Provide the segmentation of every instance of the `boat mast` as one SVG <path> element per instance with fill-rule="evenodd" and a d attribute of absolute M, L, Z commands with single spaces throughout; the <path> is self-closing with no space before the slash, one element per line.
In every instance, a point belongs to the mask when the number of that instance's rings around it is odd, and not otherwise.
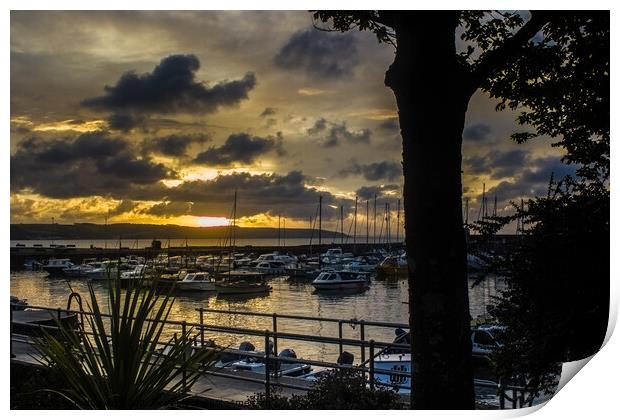
<path fill-rule="evenodd" d="M 376 226 L 377 206 L 377 195 L 375 192 L 374 199 L 374 212 L 373 231 L 373 244 L 376 244 Z"/>
<path fill-rule="evenodd" d="M 398 200 L 397 213 L 397 217 L 396 236 L 396 241 L 398 244 L 399 240 L 400 222 L 400 197 Z"/>
<path fill-rule="evenodd" d="M 369 200 L 366 200 L 366 246 L 369 242 Z"/>
<path fill-rule="evenodd" d="M 322 264 L 321 261 L 322 230 L 322 195 L 320 195 L 319 198 L 319 216 L 318 237 L 319 246 L 318 255 L 319 255 L 318 262 L 319 268 L 320 270 Z"/>
<path fill-rule="evenodd" d="M 343 211 L 343 205 L 341 205 L 340 208 L 340 219 L 341 237 L 341 247 L 344 243 L 344 229 L 343 222 L 344 224 Z"/>
<path fill-rule="evenodd" d="M 358 198 L 356 195 L 355 200 L 354 220 L 354 226 L 353 245 L 353 252 L 355 252 L 356 246 L 356 239 L 357 219 L 357 212 L 358 202 Z"/>
<path fill-rule="evenodd" d="M 232 237 L 231 246 L 232 244 L 232 252 L 234 256 L 236 245 L 236 223 L 237 201 L 237 191 L 236 189 L 234 194 L 233 213 L 233 222 L 231 235 Z"/>

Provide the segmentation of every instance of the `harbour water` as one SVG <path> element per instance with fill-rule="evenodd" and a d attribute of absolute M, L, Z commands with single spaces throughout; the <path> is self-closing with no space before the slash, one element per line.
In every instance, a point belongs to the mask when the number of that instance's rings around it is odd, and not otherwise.
<path fill-rule="evenodd" d="M 282 277 L 269 281 L 273 291 L 263 296 L 219 296 L 213 293 L 177 294 L 170 317 L 178 321 L 199 322 L 198 307 L 248 312 L 272 313 L 346 319 L 408 323 L 407 295 L 408 291 L 406 278 L 373 279 L 368 290 L 351 294 L 335 293 L 317 293 L 309 282 L 297 282 Z M 78 291 L 87 302 L 88 292 L 86 280 L 81 280 L 51 277 L 41 271 L 13 271 L 11 275 L 11 294 L 27 299 L 29 304 L 55 308 L 65 308 L 71 290 Z M 494 278 L 489 278 L 484 282 L 470 289 L 471 316 L 485 315 L 487 305 L 492 304 L 492 299 L 504 285 L 502 281 Z M 228 326 L 233 326 L 263 330 L 271 328 L 271 318 L 213 313 L 205 313 L 204 323 Z M 300 357 L 331 361 L 335 361 L 338 356 L 338 345 L 296 341 L 292 342 L 279 342 L 278 348 L 293 347 Z M 338 336 L 337 324 L 283 319 L 278 321 L 278 331 L 297 332 L 334 337 Z M 383 328 L 367 327 L 365 332 L 367 337 L 383 341 L 393 341 L 394 330 Z M 223 345 L 237 346 L 242 337 L 220 334 L 208 336 Z M 107 302 L 105 282 L 92 282 L 99 302 Z M 359 329 L 346 324 L 343 330 L 344 337 L 359 338 Z M 245 337 L 258 347 L 263 347 L 260 338 Z"/>

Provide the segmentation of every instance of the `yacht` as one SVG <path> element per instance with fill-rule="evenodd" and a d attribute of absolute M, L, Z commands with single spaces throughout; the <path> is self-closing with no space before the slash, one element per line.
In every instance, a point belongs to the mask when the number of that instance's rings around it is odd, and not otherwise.
<path fill-rule="evenodd" d="M 377 267 L 377 271 L 381 274 L 386 275 L 392 275 L 407 274 L 408 270 L 408 266 L 405 253 L 398 256 L 389 256 L 384 259 Z"/>
<path fill-rule="evenodd" d="M 183 291 L 215 291 L 215 280 L 211 277 L 209 273 L 205 272 L 198 272 L 194 273 L 190 273 L 186 274 L 184 278 L 176 283 L 177 289 Z"/>
<path fill-rule="evenodd" d="M 93 269 L 86 274 L 87 278 L 98 281 L 101 280 L 109 280 L 117 278 L 119 274 L 118 266 L 115 261 L 100 261 L 102 262 L 92 263 Z"/>
<path fill-rule="evenodd" d="M 311 284 L 318 290 L 338 290 L 363 289 L 368 287 L 369 283 L 369 279 L 367 275 L 357 272 L 347 271 L 341 270 L 343 271 L 331 271 L 321 272 Z"/>
<path fill-rule="evenodd" d="M 40 268 L 46 271 L 51 275 L 64 275 L 63 269 L 73 267 L 73 264 L 70 259 L 49 259 L 47 263 Z"/>

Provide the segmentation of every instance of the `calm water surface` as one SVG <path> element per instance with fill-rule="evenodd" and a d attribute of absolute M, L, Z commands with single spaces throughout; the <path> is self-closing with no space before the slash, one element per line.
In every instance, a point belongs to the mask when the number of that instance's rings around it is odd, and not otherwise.
<path fill-rule="evenodd" d="M 269 281 L 273 289 L 270 294 L 259 296 L 220 296 L 210 293 L 179 294 L 175 300 L 170 319 L 199 322 L 199 313 L 195 310 L 200 307 L 248 312 L 272 313 L 346 319 L 408 323 L 406 279 L 373 279 L 369 289 L 360 293 L 317 293 L 309 282 L 295 282 L 282 277 Z M 16 271 L 11 273 L 11 294 L 27 299 L 30 305 L 65 308 L 68 296 L 72 289 L 80 293 L 87 302 L 88 292 L 86 280 L 55 278 L 49 277 L 46 272 Z M 243 315 L 205 313 L 205 323 L 263 330 L 272 328 L 272 317 L 259 317 Z M 338 345 L 279 340 L 277 345 L 280 350 L 287 347 L 294 348 L 299 357 L 335 361 L 339 353 Z M 337 323 L 278 319 L 278 331 L 338 337 Z M 472 317 L 485 314 L 487 305 L 503 286 L 503 281 L 490 278 L 470 290 L 470 304 Z M 205 332 L 206 336 L 215 339 L 219 344 L 237 347 L 242 340 L 252 341 L 258 349 L 262 349 L 264 341 L 261 337 L 247 337 Z M 395 332 L 390 328 L 366 327 L 366 337 L 379 341 L 392 341 Z M 106 282 L 92 282 L 99 302 L 107 305 Z M 352 326 L 347 323 L 343 328 L 343 336 L 353 338 L 360 338 L 359 326 Z M 349 349 L 359 360 L 359 350 Z M 175 330 L 169 329 L 170 334 Z"/>

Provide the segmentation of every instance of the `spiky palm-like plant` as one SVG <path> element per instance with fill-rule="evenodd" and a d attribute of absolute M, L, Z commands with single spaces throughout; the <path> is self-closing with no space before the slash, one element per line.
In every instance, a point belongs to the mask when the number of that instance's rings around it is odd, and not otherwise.
<path fill-rule="evenodd" d="M 184 389 L 190 389 L 199 377 L 198 368 L 213 364 L 217 354 L 213 350 L 192 348 L 192 331 L 188 330 L 178 338 L 163 339 L 164 328 L 174 301 L 174 297 L 158 295 L 154 286 L 144 287 L 144 279 L 130 281 L 123 296 L 118 278 L 109 283 L 107 292 L 109 303 L 109 317 L 103 312 L 91 284 L 88 285 L 90 300 L 83 324 L 74 329 L 59 325 L 59 332 L 55 337 L 47 333 L 35 340 L 34 346 L 38 353 L 37 358 L 66 380 L 66 389 L 54 390 L 81 409 L 152 409 L 165 407 L 178 402 L 184 397 Z M 162 339 L 165 344 L 165 352 L 158 348 Z"/>

